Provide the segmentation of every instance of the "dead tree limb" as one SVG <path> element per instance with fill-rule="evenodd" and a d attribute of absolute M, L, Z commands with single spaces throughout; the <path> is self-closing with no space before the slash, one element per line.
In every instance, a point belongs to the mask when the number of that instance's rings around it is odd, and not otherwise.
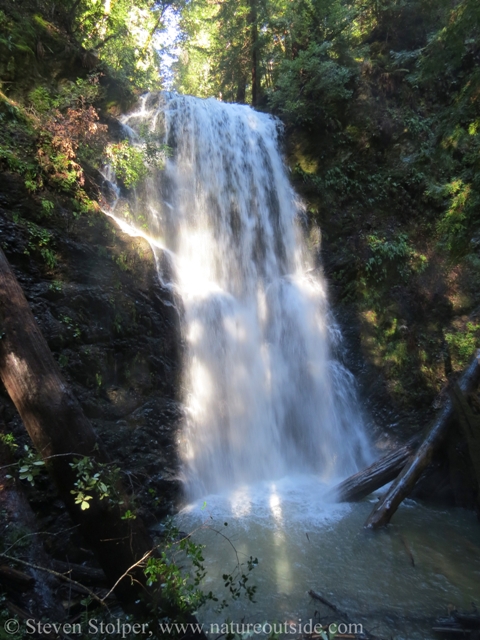
<path fill-rule="evenodd" d="M 337 606 L 332 603 L 319 593 L 313 590 L 309 590 L 308 593 L 312 598 L 317 600 L 321 602 L 328 607 L 338 615 L 348 619 L 348 615 L 339 610 Z"/>
<path fill-rule="evenodd" d="M 415 437 L 402 447 L 390 452 L 365 469 L 351 476 L 329 490 L 324 496 L 327 500 L 330 499 L 340 502 L 358 501 L 390 482 L 396 478 L 419 443 L 418 437 Z"/>
<path fill-rule="evenodd" d="M 84 585 L 59 572 L 53 570 L 49 568 L 34 564 L 4 553 L 0 553 L 0 557 L 7 559 L 15 563 L 20 564 L 23 566 L 45 572 L 59 579 L 70 583 L 80 588 L 82 593 L 85 593 L 89 595 L 101 605 L 104 605 L 104 599 L 100 598 L 97 594 Z"/>
<path fill-rule="evenodd" d="M 309 590 L 308 593 L 312 598 L 319 601 L 323 604 L 329 608 L 341 619 L 342 619 L 348 623 L 350 623 L 350 618 L 348 614 L 342 611 L 334 604 L 328 600 L 322 595 L 316 591 L 312 590 Z M 364 628 L 360 635 L 355 634 L 355 635 L 350 634 L 343 636 L 340 634 L 335 637 L 340 637 L 361 638 L 367 640 L 381 640 L 370 633 Z"/>
<path fill-rule="evenodd" d="M 365 527 L 371 529 L 375 529 L 386 526 L 404 498 L 408 496 L 422 473 L 431 461 L 435 452 L 445 437 L 453 415 L 454 407 L 450 397 L 439 415 L 433 422 L 426 437 L 418 449 L 409 459 L 403 470 L 387 492 L 375 507 L 366 522 Z M 480 368 L 479 363 L 480 351 L 478 351 L 469 366 L 463 374 L 458 385 L 462 392 L 469 392 L 476 386 L 480 377 Z"/>

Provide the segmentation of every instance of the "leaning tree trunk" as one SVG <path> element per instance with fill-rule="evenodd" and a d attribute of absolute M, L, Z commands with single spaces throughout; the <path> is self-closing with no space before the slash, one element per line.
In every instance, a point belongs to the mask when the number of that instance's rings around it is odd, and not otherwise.
<path fill-rule="evenodd" d="M 121 501 L 108 498 L 101 500 L 95 495 L 89 502 L 89 508 L 82 510 L 75 501 L 76 496 L 71 493 L 78 476 L 70 464 L 75 458 L 87 456 L 97 463 L 108 462 L 92 427 L 65 381 L 38 327 L 25 297 L 2 251 L 0 249 L 0 376 L 10 397 L 14 403 L 35 446 L 41 454 L 72 517 L 80 526 L 81 531 L 103 569 L 111 586 L 115 585 L 115 594 L 126 609 L 133 612 L 139 607 L 133 604 L 145 599 L 152 601 L 139 561 L 154 550 L 154 545 L 140 519 L 121 519 L 128 508 L 128 499 L 118 481 L 115 486 L 117 497 L 120 493 Z"/>
<path fill-rule="evenodd" d="M 386 526 L 404 498 L 408 496 L 422 473 L 431 461 L 434 454 L 443 440 L 448 430 L 454 411 L 452 400 L 448 399 L 441 413 L 434 421 L 425 439 L 417 451 L 409 460 L 397 479 L 375 507 L 365 524 L 366 528 L 375 529 Z M 462 392 L 470 392 L 476 385 L 480 377 L 480 351 L 478 351 L 472 362 L 462 376 L 458 385 Z"/>
<path fill-rule="evenodd" d="M 408 443 L 390 452 L 365 469 L 349 477 L 329 490 L 323 497 L 326 499 L 331 499 L 339 502 L 358 501 L 395 479 L 403 468 L 413 452 L 419 443 L 418 436 L 411 439 Z"/>
<path fill-rule="evenodd" d="M 457 385 L 453 385 L 451 395 L 457 417 L 466 440 L 477 483 L 477 507 L 480 507 L 480 415 L 473 412 L 465 396 Z"/>

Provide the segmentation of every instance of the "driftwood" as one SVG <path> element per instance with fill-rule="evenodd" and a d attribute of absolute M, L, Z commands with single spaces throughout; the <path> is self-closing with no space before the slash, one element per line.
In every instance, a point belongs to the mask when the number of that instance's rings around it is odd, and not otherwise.
<path fill-rule="evenodd" d="M 328 607 L 338 615 L 344 618 L 348 618 L 348 616 L 344 613 L 339 610 L 338 607 L 329 601 L 320 594 L 313 590 L 309 590 L 308 594 L 313 598 L 321 602 Z"/>
<path fill-rule="evenodd" d="M 348 624 L 352 624 L 347 613 L 343 612 L 334 604 L 327 599 L 321 594 L 313 590 L 309 590 L 308 593 L 312 598 L 319 601 L 333 611 L 339 618 L 344 620 Z M 362 627 L 362 632 L 359 634 L 353 634 L 349 633 L 345 634 L 338 634 L 334 637 L 343 638 L 348 638 L 362 640 L 382 640 L 369 632 Z"/>
<path fill-rule="evenodd" d="M 403 499 L 409 495 L 419 478 L 432 459 L 434 454 L 446 435 L 454 412 L 454 406 L 452 400 L 448 399 L 440 414 L 433 422 L 425 439 L 418 449 L 409 459 L 403 470 L 387 492 L 375 507 L 366 522 L 365 527 L 371 529 L 376 529 L 387 525 Z M 470 392 L 476 385 L 480 377 L 480 369 L 479 362 L 480 354 L 479 350 L 467 369 L 463 374 L 458 385 L 463 393 Z"/>
<path fill-rule="evenodd" d="M 334 487 L 327 492 L 324 497 L 327 499 L 332 499 L 338 502 L 358 501 L 390 482 L 396 478 L 419 443 L 417 436 L 402 447 L 390 452 L 365 469 L 351 476 Z"/>

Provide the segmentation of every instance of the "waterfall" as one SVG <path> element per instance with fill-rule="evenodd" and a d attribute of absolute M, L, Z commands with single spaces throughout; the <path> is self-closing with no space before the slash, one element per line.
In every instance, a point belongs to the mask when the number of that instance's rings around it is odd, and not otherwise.
<path fill-rule="evenodd" d="M 315 475 L 325 481 L 352 473 L 369 458 L 369 447 L 357 402 L 353 377 L 341 362 L 341 337 L 328 306 L 325 282 L 305 245 L 302 229 L 304 207 L 290 185 L 279 150 L 280 123 L 275 119 L 245 106 L 172 94 L 144 96 L 139 110 L 123 118 L 130 137 L 134 142 L 142 131 L 161 133 L 172 151 L 164 169 L 151 175 L 135 193 L 120 200 L 114 214 L 132 223 L 154 241 L 160 279 L 175 291 L 181 311 L 186 346 L 182 388 L 185 416 L 180 446 L 186 489 L 192 498 L 239 485 L 300 474 Z"/>
<path fill-rule="evenodd" d="M 143 139 L 165 141 L 173 150 L 163 169 L 153 170 L 148 178 L 133 190 L 114 188 L 109 212 L 128 233 L 146 236 L 155 254 L 160 282 L 172 292 L 163 298 L 164 304 L 175 302 L 182 323 L 184 360 L 181 390 L 184 414 L 179 444 L 188 503 L 174 518 L 180 531 L 195 532 L 195 541 L 202 544 L 208 578 L 206 589 L 229 601 L 228 616 L 233 623 L 311 622 L 318 605 L 304 597 L 311 588 L 329 594 L 353 623 L 376 629 L 379 636 L 423 640 L 432 638 L 431 621 L 451 602 L 465 611 L 479 595 L 480 556 L 465 552 L 465 543 L 473 549 L 479 533 L 474 514 L 411 504 L 402 506 L 396 523 L 385 536 L 364 536 L 359 533 L 372 506 L 368 501 L 335 505 L 322 500 L 322 484 L 344 477 L 370 461 L 371 456 L 352 375 L 345 366 L 341 335 L 328 305 L 326 284 L 305 242 L 306 211 L 292 189 L 279 150 L 279 122 L 248 107 L 170 94 L 144 96 L 138 110 L 122 118 L 126 134 L 134 145 Z M 223 574 L 251 557 L 258 557 L 260 567 L 252 579 L 258 587 L 254 604 L 230 600 Z M 217 625 L 221 618 L 215 605 L 201 609 L 201 623 Z M 405 539 L 415 558 L 415 579 L 405 555 Z"/>

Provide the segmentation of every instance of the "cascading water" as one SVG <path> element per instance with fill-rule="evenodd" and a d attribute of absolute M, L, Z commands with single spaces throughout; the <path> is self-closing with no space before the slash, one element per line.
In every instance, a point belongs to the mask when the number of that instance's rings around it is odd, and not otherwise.
<path fill-rule="evenodd" d="M 187 498 L 192 501 L 177 518 L 182 530 L 200 529 L 198 537 L 204 536 L 209 585 L 215 591 L 223 585 L 222 574 L 232 569 L 232 538 L 239 557 L 259 556 L 257 607 L 245 610 L 243 604 L 230 604 L 229 618 L 248 622 L 293 621 L 301 635 L 299 616 L 309 620 L 317 606 L 309 607 L 305 591 L 316 588 L 330 596 L 356 622 L 396 640 L 425 640 L 432 637 L 432 622 L 450 603 L 467 610 L 480 591 L 480 556 L 473 543 L 478 535 L 474 516 L 403 504 L 392 528 L 375 537 L 362 535 L 361 528 L 371 504 L 334 505 L 321 502 L 322 484 L 353 472 L 371 456 L 350 374 L 338 357 L 341 346 L 340 334 L 328 309 L 324 282 L 302 240 L 303 208 L 291 188 L 278 149 L 279 126 L 274 119 L 243 106 L 168 94 L 143 98 L 140 110 L 124 118 L 125 131 L 135 143 L 147 131 L 147 139 L 161 135 L 173 151 L 163 170 L 154 173 L 128 197 L 117 197 L 112 214 L 126 231 L 148 237 L 155 253 L 161 282 L 172 289 L 182 320 L 186 346 L 182 391 L 186 411 L 180 447 Z M 207 516 L 208 522 L 228 522 L 230 541 L 201 526 Z M 213 611 L 204 614 L 209 622 L 219 622 L 219 615 Z"/>
<path fill-rule="evenodd" d="M 340 335 L 329 313 L 323 281 L 304 246 L 300 225 L 303 209 L 291 188 L 278 149 L 278 123 L 268 115 L 257 113 L 247 106 L 223 104 L 213 99 L 203 100 L 187 96 L 169 95 L 144 100 L 141 110 L 125 119 L 130 128 L 148 127 L 151 132 L 164 122 L 166 143 L 174 150 L 163 173 L 150 181 L 140 205 L 149 209 L 149 225 L 155 235 L 160 230 L 173 259 L 171 273 L 161 273 L 162 280 L 171 279 L 183 303 L 187 352 L 184 386 L 187 415 L 181 452 L 189 495 L 198 496 L 243 483 L 278 478 L 289 474 L 314 473 L 326 479 L 351 473 L 370 455 L 355 397 L 352 376 L 333 356 Z"/>

